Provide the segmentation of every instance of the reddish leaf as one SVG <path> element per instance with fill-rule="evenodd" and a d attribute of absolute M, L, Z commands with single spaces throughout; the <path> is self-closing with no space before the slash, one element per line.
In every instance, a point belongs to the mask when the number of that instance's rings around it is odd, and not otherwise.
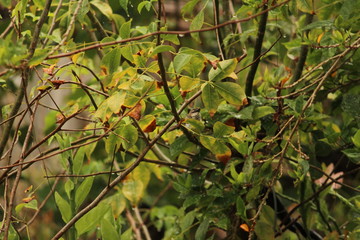
<path fill-rule="evenodd" d="M 142 107 L 140 103 L 139 103 L 128 113 L 128 117 L 129 116 L 137 120 L 140 120 L 141 116 L 141 111 Z"/>

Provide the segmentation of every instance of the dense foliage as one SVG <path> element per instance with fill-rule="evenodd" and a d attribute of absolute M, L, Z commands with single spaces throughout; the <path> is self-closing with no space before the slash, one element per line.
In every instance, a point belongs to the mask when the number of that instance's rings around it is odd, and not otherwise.
<path fill-rule="evenodd" d="M 360 51 L 360 0 L 174 0 L 0 0 L 0 129 L 1 239 L 8 239 L 226 239 L 360 239 L 359 165 L 360 161 Z"/>

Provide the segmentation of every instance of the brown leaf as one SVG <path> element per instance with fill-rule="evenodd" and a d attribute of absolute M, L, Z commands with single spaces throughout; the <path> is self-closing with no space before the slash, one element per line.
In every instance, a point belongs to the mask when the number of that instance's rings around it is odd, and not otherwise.
<path fill-rule="evenodd" d="M 144 126 L 143 131 L 143 132 L 147 133 L 149 132 L 153 132 L 155 130 L 156 126 L 156 119 L 153 119 L 148 125 Z"/>
<path fill-rule="evenodd" d="M 218 160 L 224 164 L 226 165 L 227 163 L 231 158 L 231 152 L 225 152 L 227 153 L 217 154 L 215 155 L 217 160 Z"/>
<path fill-rule="evenodd" d="M 44 73 L 45 73 L 49 75 L 53 75 L 53 71 L 56 64 L 51 65 L 49 68 L 43 68 Z"/>
<path fill-rule="evenodd" d="M 140 103 L 139 103 L 128 113 L 128 117 L 129 116 L 137 120 L 140 120 L 141 116 L 141 111 L 142 107 Z"/>
<path fill-rule="evenodd" d="M 22 202 L 27 203 L 34 199 L 36 197 L 34 196 L 29 196 L 31 197 L 24 198 L 23 197 Z"/>

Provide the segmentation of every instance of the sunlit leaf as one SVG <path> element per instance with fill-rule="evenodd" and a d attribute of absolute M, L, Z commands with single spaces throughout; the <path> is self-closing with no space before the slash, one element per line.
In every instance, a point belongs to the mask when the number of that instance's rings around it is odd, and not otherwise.
<path fill-rule="evenodd" d="M 56 204 L 58 207 L 60 211 L 63 220 L 66 224 L 71 218 L 72 213 L 71 211 L 70 204 L 63 198 L 62 198 L 60 194 L 56 191 L 55 194 L 55 200 Z"/>
<path fill-rule="evenodd" d="M 122 192 L 125 197 L 134 205 L 137 205 L 141 199 L 143 195 L 144 191 L 144 187 L 143 183 L 139 180 L 128 180 L 123 183 Z"/>
<path fill-rule="evenodd" d="M 235 59 L 227 59 L 229 60 L 225 60 L 218 63 L 218 67 L 216 69 L 212 68 L 210 69 L 209 74 L 209 81 L 215 81 L 213 82 L 219 81 L 225 78 L 230 76 L 234 71 L 236 67 L 237 63 L 237 60 Z"/>

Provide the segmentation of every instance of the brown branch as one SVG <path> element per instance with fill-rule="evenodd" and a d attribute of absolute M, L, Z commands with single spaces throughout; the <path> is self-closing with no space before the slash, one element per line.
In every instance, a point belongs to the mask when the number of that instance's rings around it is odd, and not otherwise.
<path fill-rule="evenodd" d="M 163 34 L 182 35 L 186 35 L 197 32 L 203 32 L 212 31 L 216 29 L 217 28 L 221 28 L 228 25 L 244 22 L 246 22 L 259 16 L 278 7 L 283 5 L 289 2 L 291 0 L 285 0 L 285 1 L 275 5 L 271 7 L 264 11 L 262 11 L 249 17 L 241 19 L 228 21 L 217 25 L 218 26 L 209 27 L 197 30 L 175 31 L 158 31 L 131 38 L 115 41 L 103 43 L 98 43 L 90 46 L 75 50 L 71 52 L 63 53 L 51 56 L 49 56 L 45 59 L 53 59 L 66 57 L 71 56 L 75 54 L 93 49 L 125 43 L 139 40 L 147 38 L 153 36 L 155 36 Z"/>
<path fill-rule="evenodd" d="M 99 203 L 108 193 L 114 187 L 119 183 L 138 166 L 152 146 L 162 137 L 176 120 L 174 116 L 163 128 L 154 139 L 150 142 L 148 146 L 146 146 L 142 152 L 134 162 L 134 163 L 127 168 L 106 187 L 105 187 L 91 203 L 77 213 L 63 228 L 58 231 L 52 239 L 53 240 L 59 239 L 65 232 L 69 229 L 84 215 L 99 204 Z M 185 100 L 183 104 L 178 111 L 178 115 L 193 101 L 202 93 L 200 91 L 196 93 L 190 98 Z"/>

